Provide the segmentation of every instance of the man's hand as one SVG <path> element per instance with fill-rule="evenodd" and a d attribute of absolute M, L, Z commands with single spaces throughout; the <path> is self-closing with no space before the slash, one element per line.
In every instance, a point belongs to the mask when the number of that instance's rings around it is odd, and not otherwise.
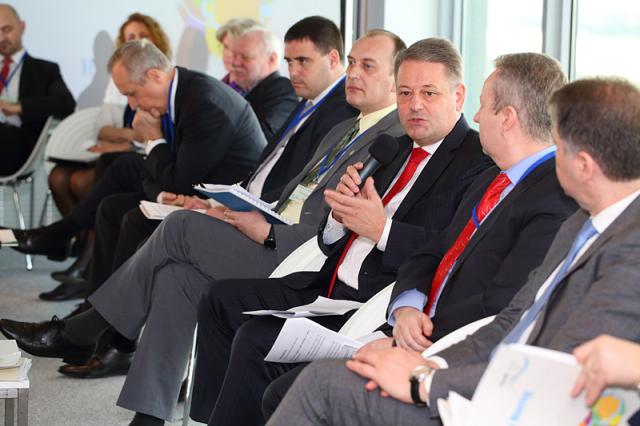
<path fill-rule="evenodd" d="M 433 329 L 433 325 L 429 317 L 425 314 L 417 309 L 410 307 L 402 307 L 397 309 L 393 312 L 396 322 L 393 329 L 393 335 L 398 345 L 403 348 L 410 350 L 421 352 L 427 348 L 433 343 L 425 336 L 431 336 Z"/>
<path fill-rule="evenodd" d="M 226 207 L 222 206 L 214 206 L 216 207 L 211 207 L 207 208 L 205 212 L 206 214 L 222 221 L 226 221 L 225 215 L 225 211 L 229 210 Z"/>
<path fill-rule="evenodd" d="M 99 143 L 89 148 L 88 147 L 88 151 L 97 153 L 118 152 L 122 152 L 131 151 L 131 145 L 128 143 L 117 143 L 106 141 L 97 141 Z"/>
<path fill-rule="evenodd" d="M 138 110 L 136 113 L 132 123 L 132 127 L 143 141 L 155 140 L 163 137 L 162 130 L 161 121 L 160 119 L 162 115 L 160 112 L 155 109 L 151 109 L 150 112 L 142 110 Z"/>
<path fill-rule="evenodd" d="M 171 192 L 163 191 L 162 194 L 161 202 L 162 204 L 178 206 L 183 206 L 185 201 L 185 196 L 181 194 L 176 194 Z"/>
<path fill-rule="evenodd" d="M 359 194 L 355 197 L 343 194 L 337 191 L 328 190 L 324 191 L 326 203 L 333 209 L 334 218 L 342 223 L 345 227 L 361 236 L 365 237 L 377 243 L 380 239 L 384 230 L 387 218 L 380 198 L 375 189 L 372 177 L 368 178 Z"/>
<path fill-rule="evenodd" d="M 572 397 L 577 397 L 582 391 L 586 391 L 586 403 L 590 406 L 594 404 L 604 389 L 609 386 L 616 386 L 634 388 L 640 383 L 640 345 L 610 336 L 602 335 L 577 347 L 573 353 L 577 360 L 582 366 L 582 371 L 575 384 L 571 393 Z"/>
<path fill-rule="evenodd" d="M 0 99 L 0 109 L 4 115 L 9 116 L 18 115 L 22 113 L 22 106 L 20 102 L 13 102 L 1 101 Z"/>
<path fill-rule="evenodd" d="M 207 200 L 204 200 L 196 196 L 185 196 L 184 205 L 184 209 L 194 210 L 199 209 L 203 210 L 207 210 L 212 207 Z"/>
<path fill-rule="evenodd" d="M 406 403 L 412 403 L 409 381 L 412 369 L 420 365 L 428 365 L 435 369 L 439 368 L 435 363 L 425 360 L 420 353 L 397 347 L 387 349 L 358 352 L 353 359 L 346 362 L 348 368 L 361 376 L 369 380 L 364 387 L 368 390 L 372 391 L 379 388 L 383 397 L 392 397 Z M 428 401 L 428 395 L 424 386 L 420 386 L 420 396 L 423 401 Z"/>
<path fill-rule="evenodd" d="M 256 211 L 246 212 L 238 212 L 230 210 L 224 210 L 224 220 L 236 228 L 241 232 L 252 240 L 262 245 L 267 237 L 271 226 L 260 212 Z"/>

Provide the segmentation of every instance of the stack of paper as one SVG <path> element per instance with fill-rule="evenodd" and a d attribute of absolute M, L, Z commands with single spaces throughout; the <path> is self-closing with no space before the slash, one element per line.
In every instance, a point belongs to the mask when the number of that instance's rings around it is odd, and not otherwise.
<path fill-rule="evenodd" d="M 570 393 L 581 369 L 572 355 L 542 348 L 518 344 L 500 346 L 481 379 L 471 401 L 451 391 L 448 401 L 438 400 L 438 406 L 444 426 L 493 426 L 498 425 L 521 426 L 555 426 L 574 425 L 578 426 L 615 425 L 625 425 L 629 417 L 640 408 L 640 397 L 636 391 L 617 389 L 607 389 L 593 407 L 589 408 L 585 404 L 584 393 L 575 399 L 571 398 Z"/>
<path fill-rule="evenodd" d="M 8 247 L 12 247 L 17 246 L 17 241 L 13 232 L 11 229 L 0 229 L 0 246 Z"/>
<path fill-rule="evenodd" d="M 0 340 L 0 382 L 9 382 L 26 380 L 28 372 L 31 366 L 31 359 L 22 357 L 15 340 Z"/>
<path fill-rule="evenodd" d="M 185 209 L 180 206 L 167 205 L 143 200 L 140 203 L 139 207 L 141 211 L 147 219 L 154 220 L 162 220 L 172 212 Z M 195 211 L 200 213 L 204 213 L 204 210 L 196 209 Z"/>
<path fill-rule="evenodd" d="M 294 307 L 287 310 L 267 310 L 247 311 L 242 313 L 249 315 L 262 316 L 270 315 L 282 318 L 292 318 L 343 315 L 348 312 L 359 308 L 363 303 L 353 301 L 330 299 L 320 296 L 318 296 L 316 300 L 310 304 Z"/>

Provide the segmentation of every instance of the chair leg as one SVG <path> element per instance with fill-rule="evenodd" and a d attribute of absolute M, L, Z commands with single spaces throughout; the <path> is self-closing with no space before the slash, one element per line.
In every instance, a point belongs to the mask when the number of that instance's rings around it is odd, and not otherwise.
<path fill-rule="evenodd" d="M 18 218 L 19 222 L 20 229 L 26 229 L 26 226 L 22 210 L 18 191 L 16 186 L 12 185 L 13 192 L 13 196 L 14 204 Z M 32 259 L 31 255 L 25 255 L 26 265 L 26 269 L 30 271 L 33 269 Z"/>
<path fill-rule="evenodd" d="M 192 397 L 193 377 L 195 366 L 196 355 L 197 341 L 197 323 L 194 332 L 194 337 L 188 365 L 187 368 L 187 372 L 186 395 L 184 405 L 184 410 L 183 417 L 182 426 L 188 426 L 189 422 L 189 416 Z"/>
<path fill-rule="evenodd" d="M 48 203 L 51 197 L 51 190 L 48 189 L 45 198 L 40 216 L 39 227 L 43 227 L 44 225 L 46 214 L 46 210 L 48 206 Z"/>
<path fill-rule="evenodd" d="M 30 201 L 29 210 L 30 208 L 29 215 L 29 228 L 32 229 L 34 225 L 34 217 L 35 195 L 35 178 L 32 176 L 28 178 L 28 179 L 30 183 Z"/>

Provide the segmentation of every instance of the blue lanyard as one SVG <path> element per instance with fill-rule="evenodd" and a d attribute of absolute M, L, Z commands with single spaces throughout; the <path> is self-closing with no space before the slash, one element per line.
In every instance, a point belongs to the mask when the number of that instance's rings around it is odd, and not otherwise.
<path fill-rule="evenodd" d="M 163 132 L 168 139 L 169 144 L 174 151 L 174 147 L 175 131 L 173 121 L 171 117 L 171 99 L 173 82 L 173 78 L 170 83 L 168 96 L 167 111 L 162 118 L 162 124 Z"/>
<path fill-rule="evenodd" d="M 331 168 L 358 139 L 368 131 L 368 128 L 367 131 L 363 132 L 358 135 L 347 145 L 341 150 L 331 162 L 330 164 L 327 164 L 328 159 L 334 147 L 329 148 L 322 161 L 320 166 L 318 170 L 317 178 L 319 178 Z M 339 140 L 336 144 L 340 142 Z"/>
<path fill-rule="evenodd" d="M 296 127 L 299 123 L 310 115 L 328 98 L 332 95 L 340 84 L 345 78 L 345 76 L 342 76 L 339 82 L 335 84 L 333 88 L 315 104 L 310 107 L 309 109 L 305 110 L 304 109 L 306 102 L 301 104 L 298 108 L 293 118 L 289 124 L 286 128 L 281 134 L 280 138 L 276 146 L 281 143 L 290 131 Z"/>
<path fill-rule="evenodd" d="M 514 187 L 518 185 L 522 181 L 532 172 L 536 169 L 543 163 L 550 159 L 555 157 L 556 153 L 557 152 L 553 151 L 548 153 L 540 158 L 530 166 L 527 169 L 515 184 Z M 477 210 L 478 204 L 476 204 L 472 211 L 472 216 L 476 229 L 480 228 L 480 223 L 477 214 Z"/>
<path fill-rule="evenodd" d="M 8 89 L 8 87 L 10 83 L 17 71 L 21 66 L 24 60 L 27 53 L 26 50 L 25 52 L 14 68 L 11 72 L 6 80 L 0 76 L 0 80 L 3 84 L 3 91 Z"/>

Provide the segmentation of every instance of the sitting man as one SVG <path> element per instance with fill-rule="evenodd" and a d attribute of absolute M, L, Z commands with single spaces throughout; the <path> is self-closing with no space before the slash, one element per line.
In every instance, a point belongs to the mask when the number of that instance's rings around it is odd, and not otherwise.
<path fill-rule="evenodd" d="M 495 86 L 499 95 L 495 103 L 483 96 L 483 108 L 476 117 L 480 124 L 480 141 L 484 151 L 492 156 L 498 167 L 489 168 L 469 187 L 449 225 L 443 232 L 427 239 L 424 247 L 410 246 L 408 237 L 403 242 L 406 251 L 399 261 L 403 262 L 414 252 L 419 251 L 397 271 L 398 287 L 408 280 L 422 287 L 433 273 L 426 265 L 433 267 L 438 263 L 425 262 L 425 251 L 435 260 L 443 259 L 445 249 L 463 251 L 454 268 L 446 270 L 448 292 L 440 298 L 436 316 L 432 312 L 433 325 L 420 304 L 417 319 L 405 314 L 396 316 L 399 342 L 403 345 L 424 344 L 427 338 L 434 340 L 456 326 L 496 313 L 508 304 L 511 298 L 525 282 L 528 272 L 540 263 L 558 228 L 575 209 L 575 205 L 563 192 L 554 174 L 553 153 L 546 101 L 551 92 L 566 82 L 558 62 L 541 54 L 507 56 L 499 60 Z M 251 318 L 241 315 L 242 311 L 258 309 L 280 309 L 279 306 L 250 306 L 250 292 L 243 283 L 227 283 L 228 292 L 218 282 L 203 301 L 199 318 L 199 346 L 194 403 L 199 401 L 199 393 L 216 402 L 208 424 L 223 424 L 224 418 L 243 424 L 259 424 L 246 421 L 246 414 L 259 409 L 261 392 L 271 381 L 295 365 L 263 362 L 282 324 L 282 320 L 273 318 Z M 376 286 L 369 290 L 370 283 L 381 276 L 373 274 L 368 259 L 360 269 L 348 266 L 349 260 L 360 257 L 354 247 L 346 252 L 344 263 L 337 269 L 336 289 L 345 284 L 358 290 L 338 293 L 341 298 L 364 300 L 394 280 L 396 274 L 389 274 Z M 399 111 L 404 111 L 403 101 L 412 105 L 414 92 L 422 86 L 407 84 L 407 76 L 413 74 L 432 76 L 434 72 L 414 65 L 401 54 L 397 77 Z M 346 215 L 342 221 L 353 227 L 351 196 L 358 182 L 354 174 L 354 180 L 343 178 L 345 198 L 329 196 L 334 216 Z M 309 287 L 315 290 L 334 283 L 330 274 L 336 266 L 316 275 Z M 277 381 L 266 396 L 283 394 L 295 375 L 295 370 Z M 286 286 L 300 288 L 310 274 L 301 273 L 280 279 Z M 274 284 L 253 281 L 253 291 L 264 299 Z M 319 321 L 336 330 L 345 322 L 345 317 L 328 317 Z M 481 119 L 486 113 L 508 118 L 501 125 Z M 353 212 L 376 224 L 375 216 L 358 207 Z M 532 67 L 538 70 L 538 78 L 532 80 L 527 74 L 517 73 Z M 394 256 L 392 249 L 398 249 L 388 243 L 384 256 Z M 406 51 L 408 57 L 420 47 L 419 43 Z M 471 220 L 475 206 L 479 227 Z M 358 229 L 357 233 L 376 241 L 375 236 L 370 236 Z M 462 234 L 467 247 L 457 242 Z M 382 263 L 383 270 L 389 268 L 388 260 Z M 254 392 L 244 392 L 249 383 Z M 391 344 L 390 339 L 374 345 Z M 450 262 L 441 261 L 440 265 L 452 266 Z M 236 333 L 231 344 L 228 337 Z M 264 401 L 269 408 L 274 402 Z M 392 314 L 398 312 L 393 303 Z M 334 260 L 324 265 L 336 265 Z"/>
<path fill-rule="evenodd" d="M 0 54 L 3 58 L 0 70 L 0 141 L 0 176 L 8 176 L 19 170 L 31 153 L 47 119 L 51 115 L 61 119 L 72 113 L 75 107 L 75 102 L 63 80 L 57 64 L 31 57 L 22 46 L 22 36 L 25 30 L 25 22 L 21 21 L 15 9 L 8 4 L 0 4 L 0 26 L 3 35 L 0 44 Z"/>
<path fill-rule="evenodd" d="M 550 101 L 554 140 L 557 146 L 556 170 L 562 187 L 582 208 L 568 219 L 559 230 L 542 264 L 533 271 L 525 285 L 491 323 L 481 328 L 463 341 L 440 352 L 432 359 L 424 359 L 420 353 L 400 347 L 359 351 L 346 365 L 340 360 L 314 362 L 302 372 L 270 420 L 269 425 L 337 425 L 440 424 L 436 400 L 454 391 L 470 399 L 498 344 L 521 343 L 567 352 L 604 333 L 636 342 L 640 341 L 637 324 L 640 319 L 640 270 L 637 259 L 640 254 L 640 138 L 640 91 L 629 82 L 610 78 L 578 80 L 555 92 Z"/>
<path fill-rule="evenodd" d="M 361 110 L 361 115 L 338 124 L 324 138 L 313 158 L 296 178 L 289 184 L 278 203 L 284 215 L 300 218 L 300 223 L 293 225 L 276 225 L 276 246 L 263 245 L 266 235 L 252 239 L 225 221 L 198 212 L 180 211 L 167 217 L 146 243 L 88 299 L 95 308 L 64 321 L 54 321 L 38 325 L 5 321 L 2 330 L 20 335 L 20 345 L 34 354 L 64 358 L 68 362 L 84 361 L 94 351 L 94 344 L 105 330 L 112 327 L 129 339 L 135 339 L 145 324 L 145 329 L 118 402 L 121 406 L 136 411 L 135 424 L 157 424 L 171 417 L 190 350 L 200 297 L 215 278 L 265 276 L 298 245 L 316 233 L 319 223 L 328 210 L 323 204 L 323 189 L 337 185 L 349 161 L 362 161 L 366 156 L 371 142 L 384 133 L 400 137 L 404 132 L 398 121 L 391 63 L 396 53 L 404 48 L 404 43 L 394 34 L 381 30 L 371 32 L 354 44 L 352 55 L 367 64 L 366 72 L 360 67 L 351 67 L 346 76 L 347 102 Z M 310 39 L 291 41 L 287 53 L 293 68 L 298 68 L 298 62 L 322 63 L 326 60 Z M 35 344 L 29 336 L 34 332 L 50 336 L 44 346 L 31 346 L 23 337 Z M 264 223 L 264 218 L 258 212 L 244 213 L 249 219 L 258 215 Z M 447 192 L 459 181 L 457 175 L 450 182 Z M 466 163 L 459 167 L 466 172 L 469 167 Z M 64 332 L 51 335 L 51 330 Z M 474 150 L 481 157 L 480 147 Z"/>

